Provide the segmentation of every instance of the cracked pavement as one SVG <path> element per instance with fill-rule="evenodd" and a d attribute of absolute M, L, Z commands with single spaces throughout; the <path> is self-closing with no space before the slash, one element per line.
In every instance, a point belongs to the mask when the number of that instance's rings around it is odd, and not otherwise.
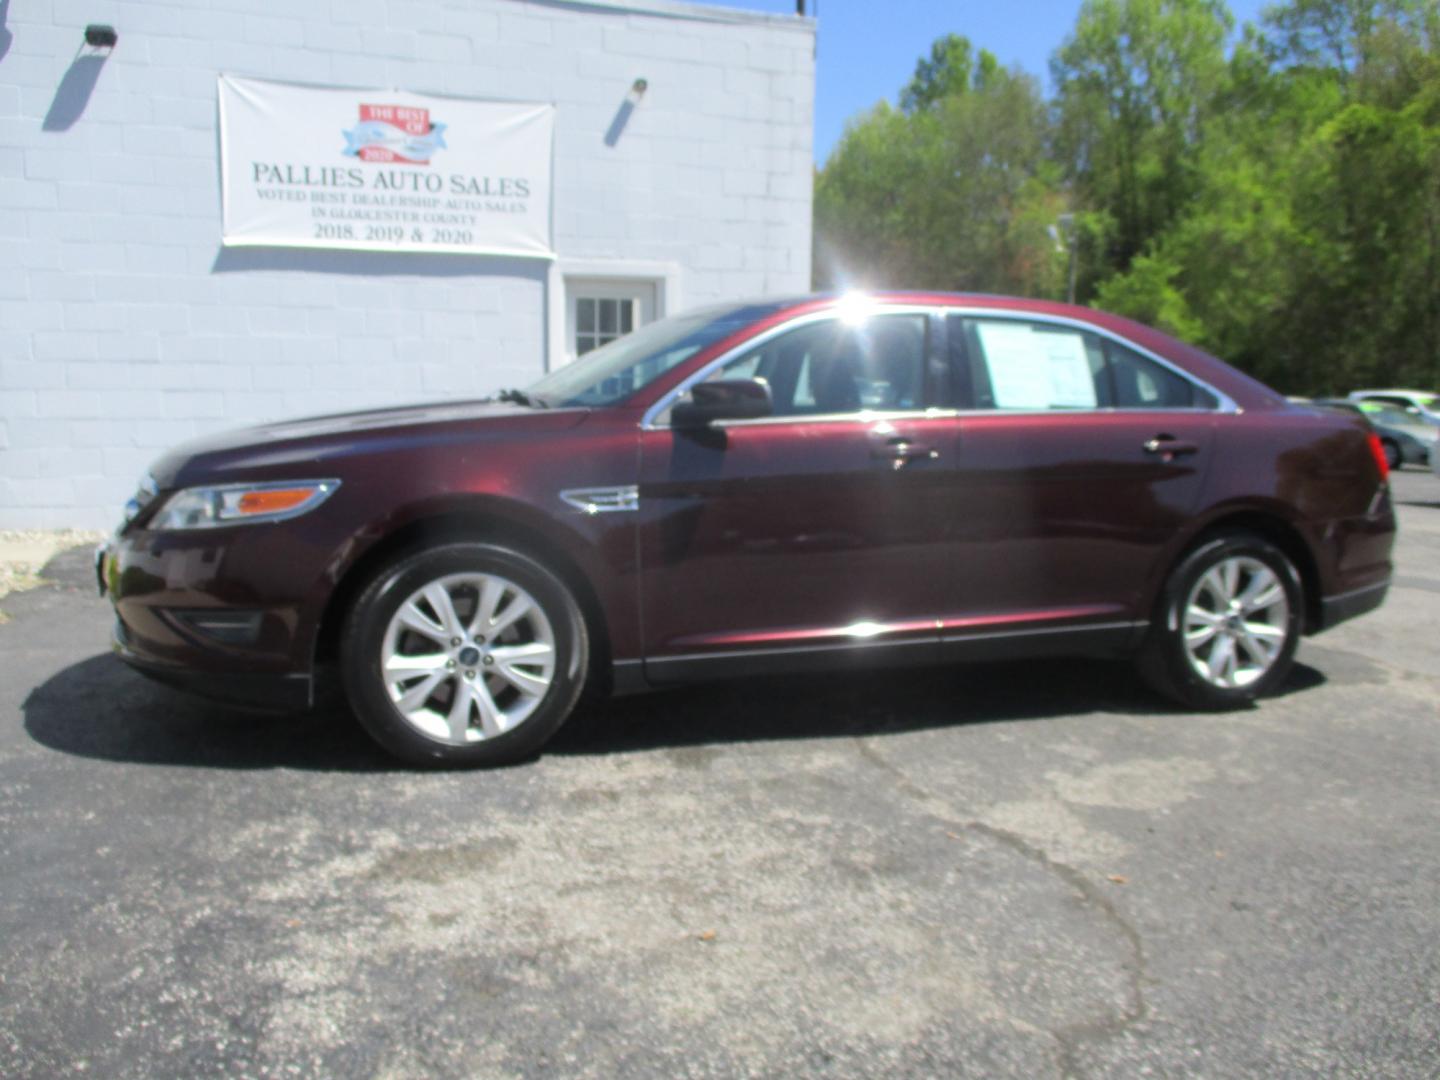
<path fill-rule="evenodd" d="M 107 608 L 92 595 L 86 551 L 59 555 L 46 572 L 56 583 L 3 601 L 12 619 L 0 632 L 0 1076 L 381 1076 L 1076 1076 L 1313 1074 L 1398 1077 L 1440 1075 L 1440 648 L 1440 480 L 1410 470 L 1395 478 L 1401 518 L 1397 586 L 1382 610 L 1306 642 L 1285 692 L 1244 713 L 1192 716 L 1157 703 L 1121 663 L 1051 662 L 714 686 L 610 703 L 528 765 L 490 773 L 420 774 L 391 764 L 339 713 L 277 718 L 238 714 L 150 685 L 107 655 Z"/>

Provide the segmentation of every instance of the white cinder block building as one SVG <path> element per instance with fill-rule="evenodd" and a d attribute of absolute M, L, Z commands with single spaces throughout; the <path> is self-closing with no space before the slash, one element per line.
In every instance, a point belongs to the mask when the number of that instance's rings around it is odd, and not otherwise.
<path fill-rule="evenodd" d="M 109 527 L 149 461 L 192 434 L 268 419 L 385 404 L 469 397 L 528 382 L 628 324 L 711 301 L 806 290 L 810 268 L 814 23 L 806 19 L 655 0 L 230 0 L 176 4 L 138 0 L 54 0 L 9 5 L 0 28 L 0 527 Z M 224 245 L 216 87 L 222 76 L 554 106 L 548 255 L 537 256 Z M 89 24 L 113 27 L 114 46 L 85 44 Z"/>

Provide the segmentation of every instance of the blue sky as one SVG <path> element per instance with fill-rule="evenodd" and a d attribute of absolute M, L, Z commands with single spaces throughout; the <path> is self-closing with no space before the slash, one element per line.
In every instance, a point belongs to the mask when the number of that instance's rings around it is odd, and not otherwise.
<path fill-rule="evenodd" d="M 1017 64 L 1038 77 L 1048 90 L 1048 58 L 1072 30 L 1081 0 L 818 0 L 818 26 L 815 144 L 816 163 L 822 163 L 843 132 L 845 121 L 884 98 L 892 102 L 936 37 L 951 32 L 965 35 L 978 47 L 988 48 L 1006 65 Z M 795 0 L 707 0 L 718 5 L 793 15 Z M 1268 0 L 1229 0 L 1237 26 L 1256 19 Z M 807 11 L 815 15 L 817 0 L 806 0 Z"/>

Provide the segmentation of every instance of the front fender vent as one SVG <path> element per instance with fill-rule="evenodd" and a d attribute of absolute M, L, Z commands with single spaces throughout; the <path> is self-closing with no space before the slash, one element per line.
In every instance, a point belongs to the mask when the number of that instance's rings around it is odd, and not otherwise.
<path fill-rule="evenodd" d="M 618 486 L 572 489 L 560 491 L 560 499 L 577 510 L 589 515 L 611 512 L 636 511 L 639 507 L 638 485 L 624 485 Z"/>

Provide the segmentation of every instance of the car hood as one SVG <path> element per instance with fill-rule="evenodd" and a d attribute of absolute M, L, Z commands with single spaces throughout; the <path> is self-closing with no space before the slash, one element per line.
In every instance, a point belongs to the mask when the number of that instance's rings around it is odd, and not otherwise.
<path fill-rule="evenodd" d="M 566 429 L 584 421 L 588 409 L 536 409 L 509 403 L 472 401 L 437 403 L 350 412 L 269 423 L 207 435 L 176 447 L 156 462 L 150 473 L 161 490 L 190 484 L 239 479 L 308 462 L 318 470 L 324 463 L 406 444 L 441 443 L 480 438 Z"/>

